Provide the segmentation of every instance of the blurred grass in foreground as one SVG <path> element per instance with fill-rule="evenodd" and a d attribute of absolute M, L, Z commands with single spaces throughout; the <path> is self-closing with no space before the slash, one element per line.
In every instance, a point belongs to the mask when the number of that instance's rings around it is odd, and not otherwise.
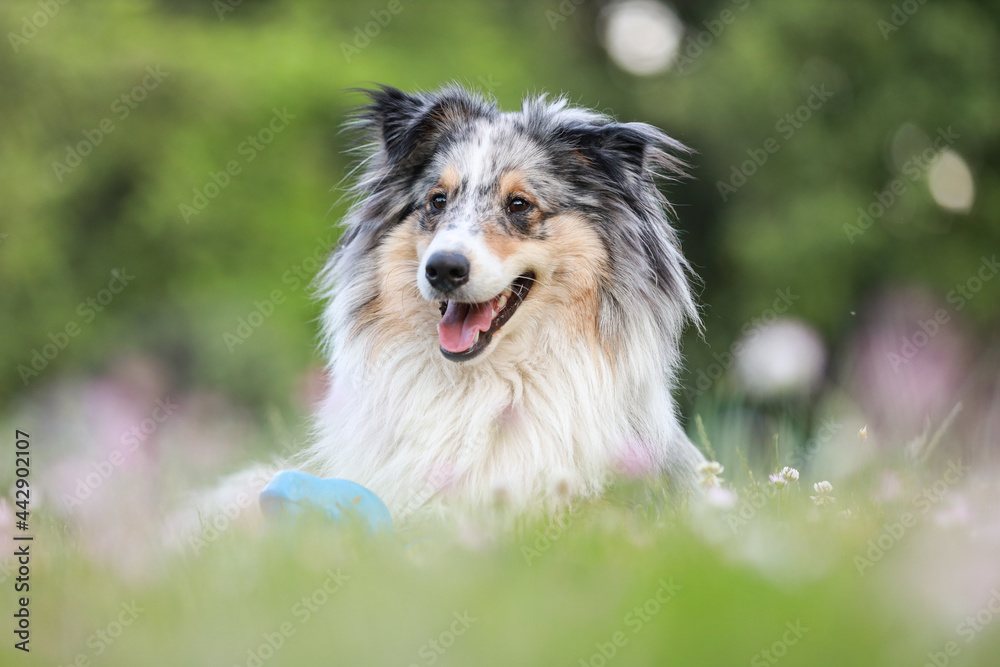
<path fill-rule="evenodd" d="M 412 544 L 411 535 L 372 539 L 311 524 L 293 533 L 263 534 L 229 528 L 203 533 L 197 545 L 172 556 L 144 539 L 142 525 L 101 559 L 87 554 L 87 536 L 51 519 L 34 543 L 31 657 L 12 651 L 8 640 L 0 651 L 1 664 L 202 665 L 737 665 L 923 665 L 940 653 L 950 664 L 988 665 L 1000 649 L 1000 623 L 988 623 L 1000 608 L 997 556 L 1000 534 L 994 512 L 995 486 L 953 459 L 922 470 L 881 459 L 832 489 L 833 502 L 817 505 L 805 476 L 781 489 L 737 466 L 722 472 L 723 482 L 703 499 L 671 506 L 651 480 L 621 482 L 605 501 L 575 507 L 551 520 L 518 520 L 512 533 L 493 530 L 505 519 L 503 506 L 473 520 L 421 531 L 426 540 Z M 980 631 L 962 619 L 978 615 Z"/>

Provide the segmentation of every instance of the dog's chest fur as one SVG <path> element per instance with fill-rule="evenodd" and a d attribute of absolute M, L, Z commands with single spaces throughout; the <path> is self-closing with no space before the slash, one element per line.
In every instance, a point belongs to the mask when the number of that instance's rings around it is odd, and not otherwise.
<path fill-rule="evenodd" d="M 478 506 L 500 500 L 523 506 L 547 496 L 598 494 L 616 466 L 660 467 L 671 439 L 672 406 L 653 383 L 615 375 L 582 341 L 570 342 L 555 333 L 536 339 L 530 354 L 512 344 L 506 353 L 474 367 L 453 364 L 427 353 L 428 346 L 419 341 L 392 349 L 380 358 L 361 361 L 366 355 L 340 354 L 333 366 L 333 386 L 319 414 L 320 436 L 310 452 L 311 462 L 325 475 L 361 480 L 384 499 L 394 515 L 408 514 L 436 499 Z M 665 398 L 658 416 L 652 401 Z"/>

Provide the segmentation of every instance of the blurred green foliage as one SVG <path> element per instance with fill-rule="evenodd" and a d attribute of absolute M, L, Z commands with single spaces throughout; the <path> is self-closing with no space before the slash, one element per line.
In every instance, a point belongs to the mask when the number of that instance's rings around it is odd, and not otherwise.
<path fill-rule="evenodd" d="M 790 313 L 815 325 L 835 354 L 843 348 L 870 296 L 893 284 L 919 284 L 942 297 L 1000 247 L 1000 2 L 983 0 L 906 1 L 920 8 L 895 31 L 879 28 L 904 1 L 675 0 L 672 4 L 686 25 L 683 68 L 644 78 L 625 73 L 610 60 L 599 36 L 607 3 L 600 0 L 365 0 L 358 2 L 319 0 L 5 0 L 0 6 L 0 325 L 0 399 L 5 405 L 70 375 L 102 372 L 124 353 L 137 352 L 162 359 L 180 388 L 217 388 L 264 417 L 289 409 L 304 370 L 315 363 L 316 305 L 305 284 L 335 240 L 351 161 L 341 123 L 360 97 L 348 89 L 380 82 L 412 90 L 458 80 L 515 108 L 526 93 L 566 93 L 575 103 L 658 125 L 694 149 L 692 179 L 669 187 L 686 251 L 702 278 L 706 339 L 690 334 L 685 348 L 689 376 L 706 368 L 783 289 L 800 296 Z M 537 562 L 524 557 L 547 527 L 536 522 L 486 548 L 490 536 L 473 532 L 426 555 L 394 543 L 374 554 L 323 531 L 304 532 L 286 542 L 261 543 L 234 529 L 195 557 L 161 561 L 159 547 L 135 551 L 141 526 L 119 528 L 128 508 L 109 503 L 100 521 L 73 535 L 57 520 L 41 529 L 35 575 L 45 582 L 32 608 L 38 664 L 71 661 L 134 598 L 147 612 L 106 656 L 107 664 L 147 664 L 169 654 L 179 664 L 248 664 L 248 654 L 291 617 L 292 606 L 323 584 L 328 567 L 342 565 L 353 579 L 271 664 L 306 664 L 335 647 L 343 664 L 423 662 L 422 648 L 466 608 L 479 620 L 446 660 L 451 664 L 580 664 L 622 629 L 625 616 L 672 578 L 684 588 L 642 635 L 619 653 L 616 664 L 734 664 L 754 659 L 799 618 L 811 629 L 784 664 L 915 664 L 952 639 L 957 616 L 977 609 L 964 595 L 955 609 L 928 603 L 915 584 L 955 591 L 947 572 L 989 582 L 995 559 L 981 554 L 991 523 L 963 542 L 947 523 L 930 521 L 885 559 L 899 562 L 861 578 L 854 563 L 913 496 L 901 493 L 894 506 L 868 505 L 878 479 L 859 485 L 837 487 L 838 503 L 817 522 L 805 476 L 792 504 L 774 500 L 742 534 L 724 521 L 747 506 L 679 522 L 635 507 L 586 507 Z M 937 205 L 920 177 L 853 244 L 845 230 L 899 174 L 915 143 L 899 142 L 903 127 L 933 137 L 941 127 L 958 133 L 953 147 L 973 171 L 977 198 L 968 214 L 949 213 Z M 734 410 L 730 420 L 707 420 L 706 429 L 734 478 L 753 429 L 755 415 Z M 985 340 L 998 326 L 997 281 L 963 310 L 962 318 Z M 792 417 L 762 434 L 777 458 L 809 430 Z M 780 146 L 735 191 L 722 196 L 718 187 L 772 139 Z M 996 626 L 963 651 L 968 664 L 987 664 L 998 643 Z M 212 466 L 169 448 L 156 470 L 173 465 L 189 479 Z M 822 86 L 833 94 L 789 135 L 788 119 Z M 976 555 L 985 573 L 920 548 L 928 543 Z M 26 384 L 18 372 L 48 346 L 57 353 Z M 115 560 L 81 557 L 81 546 L 104 538 Z M 31 428 L 60 413 L 43 405 L 32 410 Z M 911 567 L 913 554 L 929 556 L 927 569 Z M 842 433 L 853 439 L 858 425 L 845 418 Z M 852 509 L 856 521 L 832 514 Z"/>
<path fill-rule="evenodd" d="M 166 359 L 178 383 L 219 386 L 251 405 L 286 403 L 301 370 L 314 360 L 316 306 L 298 275 L 316 271 L 310 259 L 336 241 L 333 226 L 344 211 L 342 180 L 351 165 L 340 123 L 360 97 L 347 89 L 382 82 L 406 89 L 433 88 L 453 80 L 490 93 L 509 109 L 530 92 L 567 93 L 574 102 L 655 124 L 696 149 L 692 181 L 671 187 L 686 250 L 703 278 L 708 344 L 727 349 L 742 325 L 769 305 L 777 288 L 802 295 L 793 313 L 816 325 L 835 349 L 854 322 L 851 315 L 874 289 L 895 282 L 919 282 L 942 294 L 975 271 L 981 255 L 999 248 L 1000 40 L 998 2 L 926 2 L 900 29 L 885 35 L 878 25 L 893 13 L 892 3 L 860 1 L 674 2 L 690 33 L 681 51 L 694 60 L 683 71 L 638 78 L 612 65 L 599 39 L 603 2 L 402 0 L 398 14 L 386 13 L 389 2 L 146 0 L 64 4 L 16 0 L 0 5 L 0 235 L 0 364 L 11 370 L 0 384 L 4 400 L 26 389 L 17 369 L 74 321 L 81 330 L 28 386 L 32 390 L 62 373 L 98 370 L 117 354 L 135 349 Z M 905 122 L 931 136 L 944 127 L 960 135 L 953 147 L 973 169 L 977 197 L 969 214 L 948 213 L 934 203 L 923 180 L 914 184 L 867 232 L 850 242 L 844 230 L 898 173 L 890 157 L 892 139 Z M 770 137 L 781 147 L 725 202 L 717 185 Z M 135 279 L 88 323 L 77 306 L 98 295 L 121 266 Z M 834 94 L 786 139 L 776 125 L 806 101 L 812 86 L 824 86 Z M 284 300 L 242 344 L 223 339 L 277 289 Z M 990 296 L 972 302 L 966 314 L 984 331 L 997 323 L 997 300 Z M 268 127 L 276 111 L 290 115 L 286 126 L 258 151 L 244 143 Z M 693 368 L 710 359 L 711 348 L 692 337 L 687 352 Z M 27 22 L 44 5 L 59 8 L 28 38 Z M 68 151 L 84 142 L 92 148 L 69 172 Z M 359 28 L 380 17 L 385 24 L 367 39 Z M 208 204 L 186 221 L 181 205 Z M 717 21 L 726 9 L 736 17 L 719 31 Z"/>

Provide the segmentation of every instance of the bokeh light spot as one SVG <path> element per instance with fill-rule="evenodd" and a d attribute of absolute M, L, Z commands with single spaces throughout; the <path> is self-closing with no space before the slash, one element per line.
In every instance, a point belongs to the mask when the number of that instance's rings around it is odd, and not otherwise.
<path fill-rule="evenodd" d="M 972 207 L 975 197 L 975 187 L 972 172 L 963 158 L 956 152 L 950 149 L 945 149 L 935 158 L 928 171 L 927 178 L 930 191 L 936 203 L 943 208 L 952 212 L 967 213 Z"/>
<path fill-rule="evenodd" d="M 606 10 L 603 39 L 605 47 L 613 61 L 624 70 L 636 75 L 647 76 L 665 71 L 673 64 L 678 55 L 685 27 L 672 8 L 662 3 L 651 0 L 629 0 L 610 5 Z"/>

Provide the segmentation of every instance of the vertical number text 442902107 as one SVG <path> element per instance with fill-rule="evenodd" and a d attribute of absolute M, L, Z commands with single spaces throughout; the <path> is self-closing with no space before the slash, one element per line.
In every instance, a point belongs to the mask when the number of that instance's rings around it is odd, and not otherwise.
<path fill-rule="evenodd" d="M 30 548 L 33 538 L 28 532 L 29 528 L 30 474 L 30 437 L 28 433 L 18 429 L 16 433 L 15 464 L 16 479 L 15 484 L 15 526 L 19 532 L 13 536 L 13 550 L 17 568 L 17 575 L 14 579 L 16 609 L 13 614 L 14 624 L 13 633 L 15 638 L 14 647 L 25 652 L 29 652 L 30 630 L 29 592 L 30 588 Z"/>

